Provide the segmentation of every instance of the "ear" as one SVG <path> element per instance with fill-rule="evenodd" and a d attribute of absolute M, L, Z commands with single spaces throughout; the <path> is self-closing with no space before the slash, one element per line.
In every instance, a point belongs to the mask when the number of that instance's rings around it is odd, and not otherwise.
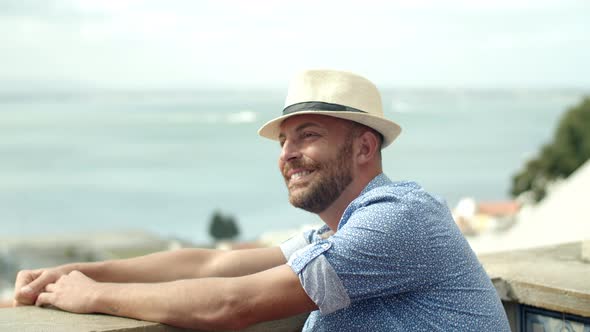
<path fill-rule="evenodd" d="M 364 165 L 370 162 L 375 159 L 378 153 L 379 145 L 379 140 L 373 132 L 369 130 L 367 130 L 357 138 L 357 142 L 358 150 L 356 157 L 357 161 L 360 165 Z"/>

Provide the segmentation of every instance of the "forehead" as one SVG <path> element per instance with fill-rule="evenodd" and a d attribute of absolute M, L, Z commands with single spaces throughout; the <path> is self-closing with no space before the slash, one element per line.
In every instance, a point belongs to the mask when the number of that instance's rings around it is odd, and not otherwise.
<path fill-rule="evenodd" d="M 323 128 L 327 130 L 342 130 L 350 126 L 350 121 L 330 116 L 315 114 L 302 114 L 300 115 L 296 115 L 288 118 L 283 121 L 280 126 L 280 130 L 281 134 L 290 131 L 296 130 L 302 126 L 312 125 L 317 126 Z"/>

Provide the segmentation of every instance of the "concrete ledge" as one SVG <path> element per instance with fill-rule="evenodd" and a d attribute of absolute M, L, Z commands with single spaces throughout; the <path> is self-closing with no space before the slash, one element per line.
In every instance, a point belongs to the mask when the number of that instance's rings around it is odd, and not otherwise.
<path fill-rule="evenodd" d="M 581 248 L 582 254 L 582 260 L 586 262 L 586 263 L 590 263 L 590 239 L 586 239 L 588 240 L 583 241 L 582 246 L 582 250 Z"/>
<path fill-rule="evenodd" d="M 515 302 L 555 311 L 578 315 L 590 318 L 590 265 L 582 259 L 582 242 L 578 242 L 546 247 L 498 253 L 479 256 L 480 260 L 491 278 L 502 300 Z"/>
<path fill-rule="evenodd" d="M 39 332 L 109 332 L 179 332 L 196 330 L 179 329 L 162 324 L 112 316 L 93 314 L 74 314 L 52 309 L 45 309 L 32 306 L 14 308 L 0 309 L 0 331 Z M 307 315 L 300 315 L 291 318 L 263 323 L 252 326 L 242 331 L 247 332 L 276 331 L 283 332 L 290 332 L 301 331 Z"/>

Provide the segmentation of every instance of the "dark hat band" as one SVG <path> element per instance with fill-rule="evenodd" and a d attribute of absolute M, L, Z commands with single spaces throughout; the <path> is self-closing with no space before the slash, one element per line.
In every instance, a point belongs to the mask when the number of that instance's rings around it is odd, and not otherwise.
<path fill-rule="evenodd" d="M 287 115 L 293 113 L 304 111 L 328 111 L 345 112 L 368 113 L 358 109 L 343 105 L 323 102 L 302 102 L 300 103 L 293 104 L 287 107 L 283 111 L 283 115 Z"/>

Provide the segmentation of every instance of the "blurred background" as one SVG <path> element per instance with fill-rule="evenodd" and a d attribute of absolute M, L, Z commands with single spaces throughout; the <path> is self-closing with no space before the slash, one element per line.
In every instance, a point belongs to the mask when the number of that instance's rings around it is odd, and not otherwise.
<path fill-rule="evenodd" d="M 569 0 L 479 1 L 260 1 L 4 0 L 0 2 L 0 254 L 0 278 L 10 279 L 17 268 L 61 262 L 62 258 L 45 259 L 32 249 L 64 243 L 59 252 L 68 259 L 98 259 L 111 256 L 80 249 L 83 244 L 104 248 L 136 243 L 158 243 L 157 248 L 186 244 L 209 245 L 216 239 L 231 239 L 243 242 L 284 239 L 283 231 L 321 222 L 316 216 L 291 207 L 277 167 L 279 144 L 257 137 L 257 127 L 281 113 L 288 82 L 294 73 L 304 68 L 329 68 L 356 72 L 372 80 L 381 89 L 385 115 L 401 124 L 403 131 L 396 143 L 384 150 L 384 171 L 392 180 L 414 180 L 446 201 L 477 252 L 590 237 L 581 220 L 589 215 L 583 203 L 588 198 L 588 168 L 571 190 L 566 180 L 580 169 L 590 154 L 590 103 L 583 98 L 590 93 L 590 2 Z M 532 210 L 552 195 L 549 187 L 560 185 L 562 194 L 543 213 Z M 556 212 L 563 236 L 558 236 L 541 222 L 523 221 L 531 216 L 554 221 Z M 520 222 L 528 227 L 510 236 Z"/>

